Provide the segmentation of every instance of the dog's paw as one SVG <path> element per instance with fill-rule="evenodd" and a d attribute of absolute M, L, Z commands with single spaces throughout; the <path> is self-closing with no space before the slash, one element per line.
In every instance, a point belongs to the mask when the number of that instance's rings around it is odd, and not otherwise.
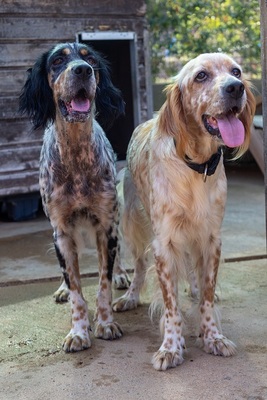
<path fill-rule="evenodd" d="M 115 289 L 119 290 L 128 289 L 130 285 L 131 282 L 129 277 L 126 271 L 125 272 L 115 273 L 114 272 L 113 279 Z"/>
<path fill-rule="evenodd" d="M 181 350 L 177 350 L 174 352 L 162 350 L 158 350 L 153 356 L 152 360 L 152 364 L 155 369 L 160 371 L 164 371 L 170 368 L 173 368 L 179 365 L 184 361 L 183 357 L 182 352 Z"/>
<path fill-rule="evenodd" d="M 57 303 L 61 303 L 66 302 L 69 300 L 70 292 L 65 282 L 63 280 L 63 282 L 56 292 L 53 295 L 54 298 Z"/>
<path fill-rule="evenodd" d="M 63 345 L 63 350 L 66 352 L 76 352 L 84 350 L 90 347 L 91 347 L 91 342 L 88 331 L 79 332 L 75 332 L 71 330 L 64 340 Z"/>
<path fill-rule="evenodd" d="M 117 312 L 121 312 L 134 309 L 137 308 L 138 304 L 138 300 L 134 297 L 130 296 L 128 296 L 126 292 L 125 295 L 122 296 L 117 299 L 114 300 L 112 305 L 113 311 Z"/>
<path fill-rule="evenodd" d="M 205 338 L 201 337 L 198 339 L 198 343 L 203 349 L 206 353 L 208 353 L 221 356 L 228 357 L 236 354 L 236 345 L 231 341 L 224 336 L 220 334 L 213 338 Z"/>
<path fill-rule="evenodd" d="M 68 302 L 70 294 L 69 290 L 68 289 L 60 290 L 58 289 L 53 295 L 54 298 L 57 303 L 59 303 Z"/>
<path fill-rule="evenodd" d="M 105 324 L 104 323 L 96 322 L 94 334 L 95 334 L 95 337 L 100 338 L 106 340 L 113 340 L 122 337 L 123 333 L 122 329 L 121 328 L 118 323 L 114 322 Z"/>

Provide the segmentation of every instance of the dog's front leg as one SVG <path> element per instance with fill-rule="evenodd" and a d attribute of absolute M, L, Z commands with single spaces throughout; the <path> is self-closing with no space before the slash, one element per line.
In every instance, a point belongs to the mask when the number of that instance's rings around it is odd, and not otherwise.
<path fill-rule="evenodd" d="M 89 335 L 90 326 L 88 316 L 88 309 L 82 293 L 77 251 L 75 243 L 71 237 L 61 231 L 61 233 L 57 232 L 54 236 L 56 253 L 62 270 L 66 286 L 68 287 L 71 307 L 72 319 L 72 326 L 70 332 L 66 337 L 63 344 L 63 349 L 67 352 L 76 352 L 90 347 L 91 343 Z"/>
<path fill-rule="evenodd" d="M 152 361 L 153 365 L 156 370 L 165 370 L 169 368 L 175 367 L 183 362 L 183 352 L 185 344 L 184 338 L 182 334 L 182 316 L 178 306 L 178 285 L 176 273 L 172 261 L 173 257 L 166 251 L 158 251 L 159 247 L 159 243 L 156 239 L 154 242 L 155 254 L 155 261 L 156 269 L 160 284 L 164 303 L 164 313 L 162 317 L 161 326 L 164 333 L 164 337 L 162 345 L 154 355 Z"/>
<path fill-rule="evenodd" d="M 95 336 L 103 339 L 110 340 L 122 337 L 122 330 L 118 324 L 113 321 L 112 304 L 112 277 L 115 259 L 116 259 L 118 242 L 117 229 L 114 227 L 110 227 L 107 232 L 102 231 L 97 233 L 97 245 L 99 261 L 99 286 L 96 303 L 97 307 L 95 317 Z"/>
<path fill-rule="evenodd" d="M 236 345 L 220 333 L 219 328 L 217 325 L 214 313 L 214 300 L 217 275 L 220 260 L 221 246 L 220 238 L 211 235 L 209 242 L 209 254 L 205 256 L 203 255 L 199 257 L 199 261 L 197 267 L 199 273 L 200 291 L 200 300 L 199 304 L 200 320 L 200 325 L 199 344 L 203 347 L 205 352 L 215 354 L 213 355 L 230 356 L 236 353 Z"/>

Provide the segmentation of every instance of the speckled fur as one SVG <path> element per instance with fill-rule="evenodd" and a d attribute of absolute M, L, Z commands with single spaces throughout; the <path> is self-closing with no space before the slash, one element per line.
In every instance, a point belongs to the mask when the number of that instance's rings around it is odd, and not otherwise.
<path fill-rule="evenodd" d="M 248 83 L 241 72 L 241 76 L 236 79 L 236 68 L 241 69 L 232 59 L 222 54 L 204 54 L 189 62 L 176 77 L 175 82 L 167 87 L 167 99 L 157 117 L 137 127 L 129 145 L 127 158 L 128 164 L 124 179 L 124 210 L 123 223 L 124 233 L 136 261 L 134 278 L 130 287 L 124 295 L 115 301 L 113 307 L 115 311 L 123 311 L 137 307 L 141 288 L 144 282 L 147 265 L 146 252 L 147 246 L 151 245 L 154 253 L 155 266 L 164 304 L 162 320 L 163 341 L 159 349 L 153 356 L 153 365 L 156 370 L 164 370 L 182 364 L 185 344 L 182 327 L 182 318 L 178 300 L 178 279 L 193 276 L 191 288 L 194 295 L 199 297 L 198 311 L 200 322 L 198 328 L 200 342 L 206 352 L 218 355 L 229 356 L 235 353 L 235 345 L 220 333 L 214 314 L 214 297 L 221 250 L 220 230 L 226 201 L 227 185 L 222 156 L 214 174 L 203 180 L 203 176 L 190 168 L 185 162 L 186 156 L 196 163 L 205 163 L 223 144 L 222 140 L 208 133 L 202 121 L 202 114 L 218 115 L 226 112 L 230 102 L 234 103 L 230 107 L 238 106 L 238 118 L 242 121 L 245 128 L 245 141 L 241 148 L 236 149 L 239 157 L 248 147 L 250 126 L 255 108 L 255 102 Z M 237 102 L 227 97 L 222 88 L 237 79 L 244 83 L 244 93 Z M 205 71 L 209 78 L 198 82 L 196 78 L 201 71 Z M 196 288 L 196 273 L 199 289 Z"/>
<path fill-rule="evenodd" d="M 48 52 L 42 55 L 30 71 L 20 98 L 20 109 L 31 117 L 35 128 L 41 126 L 46 127 L 40 161 L 40 189 L 44 210 L 53 227 L 55 249 L 64 278 L 64 282 L 55 294 L 56 301 L 61 302 L 70 299 L 72 318 L 72 327 L 64 342 L 63 347 L 66 352 L 80 351 L 91 346 L 89 333 L 91 329 L 88 317 L 87 305 L 82 292 L 78 257 L 83 235 L 94 237 L 98 251 L 99 263 L 99 286 L 95 319 L 95 336 L 105 339 L 115 339 L 122 336 L 122 331 L 118 324 L 113 321 L 112 308 L 112 283 L 113 265 L 127 288 L 128 278 L 126 272 L 120 265 L 118 235 L 118 208 L 116 186 L 115 156 L 102 128 L 94 118 L 96 110 L 100 120 L 108 125 L 124 111 L 124 104 L 120 93 L 111 83 L 106 62 L 87 45 L 65 43 L 56 46 Z M 86 99 L 90 105 L 89 109 L 80 111 L 74 110 L 71 102 L 74 98 L 80 104 Z"/>

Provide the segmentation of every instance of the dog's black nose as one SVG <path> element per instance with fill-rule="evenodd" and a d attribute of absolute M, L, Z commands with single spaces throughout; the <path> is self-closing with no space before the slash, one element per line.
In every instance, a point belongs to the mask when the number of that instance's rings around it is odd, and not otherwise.
<path fill-rule="evenodd" d="M 238 99 L 242 97 L 245 89 L 243 83 L 237 80 L 229 82 L 225 85 L 224 89 L 227 95 L 229 95 L 231 98 Z"/>
<path fill-rule="evenodd" d="M 87 64 L 78 64 L 73 67 L 72 70 L 74 73 L 74 74 L 83 78 L 85 77 L 89 77 L 92 73 L 92 68 Z"/>

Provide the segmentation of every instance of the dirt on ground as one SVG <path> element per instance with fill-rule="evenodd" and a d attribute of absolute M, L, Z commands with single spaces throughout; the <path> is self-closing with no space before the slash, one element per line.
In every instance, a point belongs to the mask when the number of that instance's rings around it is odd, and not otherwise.
<path fill-rule="evenodd" d="M 62 341 L 70 328 L 70 307 L 68 303 L 59 305 L 53 301 L 52 294 L 57 289 L 59 282 L 46 282 L 0 287 L 1 304 L 0 313 L 1 322 L 0 337 L 0 400 L 57 400 L 80 399 L 139 400 L 144 399 L 165 400 L 169 399 L 204 400 L 232 399 L 267 400 L 267 310 L 266 303 L 267 281 L 267 260 L 262 260 L 224 263 L 221 267 L 217 293 L 220 299 L 218 305 L 222 315 L 221 323 L 224 334 L 237 345 L 237 355 L 227 358 L 209 355 L 195 345 L 196 338 L 194 329 L 189 326 L 185 332 L 186 345 L 185 360 L 179 367 L 163 372 L 155 371 L 151 364 L 152 355 L 159 347 L 161 343 L 157 321 L 151 322 L 148 315 L 148 296 L 144 297 L 142 306 L 132 311 L 114 315 L 124 330 L 124 337 L 115 341 L 103 341 L 92 337 L 92 348 L 75 354 L 66 354 L 61 350 Z M 97 287 L 97 279 L 87 278 L 83 280 L 84 295 L 88 302 L 92 323 Z M 190 302 L 185 286 L 180 291 L 182 309 L 186 312 L 190 307 Z M 114 297 L 122 294 L 115 292 Z"/>

